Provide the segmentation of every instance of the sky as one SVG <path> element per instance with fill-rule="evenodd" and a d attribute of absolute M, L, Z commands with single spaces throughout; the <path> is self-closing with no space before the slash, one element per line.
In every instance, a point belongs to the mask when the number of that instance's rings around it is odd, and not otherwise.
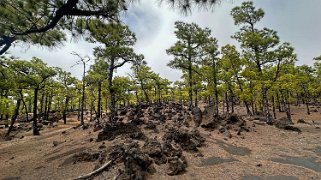
<path fill-rule="evenodd" d="M 223 0 L 212 9 L 207 11 L 196 8 L 192 9 L 192 13 L 187 15 L 171 8 L 168 4 L 164 3 L 160 4 L 158 0 L 140 0 L 140 2 L 131 5 L 128 11 L 121 16 L 123 20 L 137 36 L 137 42 L 134 47 L 136 52 L 144 55 L 145 59 L 152 70 L 164 77 L 172 81 L 179 80 L 181 76 L 181 71 L 167 67 L 167 64 L 173 57 L 167 55 L 165 51 L 177 41 L 174 32 L 174 25 L 175 21 L 194 22 L 203 28 L 207 27 L 212 30 L 212 35 L 217 38 L 220 46 L 227 44 L 239 45 L 231 36 L 240 28 L 234 25 L 234 22 L 230 14 L 232 8 L 241 4 L 243 0 Z M 320 9 L 321 5 L 321 0 L 254 0 L 254 7 L 261 8 L 265 11 L 265 15 L 258 25 L 261 28 L 266 27 L 277 31 L 282 42 L 288 42 L 293 46 L 298 57 L 297 65 L 307 64 L 313 66 L 313 57 L 321 55 L 321 23 L 320 21 L 321 13 Z M 93 48 L 100 44 L 91 44 L 81 39 L 77 41 L 70 39 L 61 46 L 54 49 L 50 49 L 36 46 L 29 46 L 17 44 L 9 50 L 10 54 L 21 59 L 28 60 L 35 56 L 42 59 L 51 66 L 58 66 L 71 73 L 78 78 L 81 78 L 82 72 L 82 66 L 73 66 L 78 60 L 76 56 L 69 54 L 74 51 L 83 56 L 88 55 L 94 59 L 92 55 Z M 117 70 L 117 75 L 126 75 L 131 72 L 129 64 Z"/>

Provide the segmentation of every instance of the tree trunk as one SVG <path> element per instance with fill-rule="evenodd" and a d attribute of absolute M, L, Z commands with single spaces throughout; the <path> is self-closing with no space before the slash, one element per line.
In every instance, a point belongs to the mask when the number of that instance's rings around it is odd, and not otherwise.
<path fill-rule="evenodd" d="M 219 114 L 219 106 L 218 91 L 218 86 L 217 88 L 218 84 L 217 79 L 216 66 L 215 57 L 212 57 L 212 63 L 213 73 L 214 89 L 215 103 L 214 107 L 214 111 L 213 115 L 216 116 L 220 115 Z"/>
<path fill-rule="evenodd" d="M 275 120 L 277 118 L 276 115 L 275 100 L 274 96 L 273 95 L 272 98 L 272 105 L 274 118 Z"/>
<path fill-rule="evenodd" d="M 44 105 L 43 107 L 44 101 L 45 96 L 44 98 L 45 94 L 44 90 L 41 94 L 40 105 L 40 112 L 39 112 L 41 119 L 43 116 L 43 109 Z"/>
<path fill-rule="evenodd" d="M 229 108 L 230 110 L 229 105 L 228 94 L 226 91 L 225 95 L 226 109 L 227 113 L 229 113 Z"/>
<path fill-rule="evenodd" d="M 38 135 L 40 134 L 37 126 L 37 103 L 38 91 L 39 91 L 38 87 L 34 89 L 34 97 L 33 112 L 33 135 Z"/>
<path fill-rule="evenodd" d="M 231 113 L 234 113 L 234 94 L 230 83 L 228 83 L 228 87 L 229 93 L 231 95 L 227 96 L 228 98 L 228 100 L 231 105 Z"/>
<path fill-rule="evenodd" d="M 304 88 L 304 95 L 305 99 L 304 97 L 306 106 L 307 112 L 307 114 L 310 115 L 309 102 L 309 97 L 306 89 L 304 86 L 303 90 Z"/>
<path fill-rule="evenodd" d="M 140 100 L 138 95 L 138 91 L 135 91 L 136 100 L 140 105 Z"/>
<path fill-rule="evenodd" d="M 23 97 L 19 97 L 17 100 L 16 105 L 14 112 L 14 114 L 13 114 L 11 119 L 10 126 L 6 134 L 6 138 L 7 137 L 11 134 L 10 133 L 13 129 L 13 128 L 15 121 L 16 120 L 19 113 L 20 106 L 22 98 Z"/>
<path fill-rule="evenodd" d="M 25 101 L 24 101 L 22 92 L 20 92 L 21 101 L 22 101 L 25 111 L 26 119 L 27 122 L 29 122 L 28 112 L 28 108 Z"/>
<path fill-rule="evenodd" d="M 182 91 L 180 86 L 179 88 L 179 101 L 182 105 L 183 102 Z"/>
<path fill-rule="evenodd" d="M 115 114 L 116 114 L 116 106 L 115 93 L 113 87 L 113 79 L 114 63 L 114 59 L 111 59 L 111 63 L 109 68 L 108 77 L 108 88 L 110 96 L 110 104 L 109 108 L 110 110 L 109 121 L 112 122 L 113 122 Z"/>
<path fill-rule="evenodd" d="M 51 93 L 50 95 L 48 103 L 48 106 L 46 114 L 46 120 L 49 120 L 49 116 L 51 109 L 53 95 Z"/>
<path fill-rule="evenodd" d="M 277 104 L 279 112 L 283 112 L 280 99 L 279 97 L 279 93 L 277 92 L 276 94 Z"/>
<path fill-rule="evenodd" d="M 198 107 L 198 98 L 197 95 L 198 97 L 198 92 L 199 91 L 195 90 L 195 107 Z"/>
<path fill-rule="evenodd" d="M 285 90 L 280 90 L 281 99 L 282 99 L 283 108 L 286 113 L 287 117 L 288 120 L 292 122 L 290 109 L 288 105 L 287 100 L 286 100 L 284 92 L 283 91 Z"/>
<path fill-rule="evenodd" d="M 249 104 L 246 99 L 243 99 L 243 101 L 246 107 L 247 113 L 247 115 L 252 116 L 252 113 L 250 109 Z M 239 78 L 237 74 L 236 77 L 237 83 L 242 94 L 243 94 L 244 91 L 243 88 L 241 81 L 240 82 Z"/>
<path fill-rule="evenodd" d="M 91 100 L 90 107 L 90 122 L 94 121 L 93 120 L 93 111 L 94 107 L 92 106 L 94 106 L 93 103 L 94 105 L 93 100 Z"/>
<path fill-rule="evenodd" d="M 66 120 L 67 116 L 67 111 L 69 98 L 66 96 L 65 99 L 65 104 L 63 114 L 63 119 L 65 125 L 67 122 L 67 118 Z"/>
<path fill-rule="evenodd" d="M 150 103 L 150 100 L 147 92 L 145 86 L 144 88 L 144 84 L 142 80 L 140 80 L 141 88 L 142 92 L 144 93 L 145 99 L 147 103 Z"/>
<path fill-rule="evenodd" d="M 269 104 L 267 94 L 267 88 L 264 84 L 262 87 L 262 95 L 263 105 L 262 103 L 263 107 L 263 112 L 266 118 L 266 122 L 269 124 L 272 124 L 273 123 L 273 119 L 270 113 L 269 106 Z"/>
<path fill-rule="evenodd" d="M 101 118 L 101 114 L 102 116 L 101 111 L 102 107 L 101 106 L 101 82 L 99 82 L 98 85 L 98 98 L 97 109 L 97 113 L 96 118 L 98 122 L 98 125 Z"/>
<path fill-rule="evenodd" d="M 43 119 L 46 120 L 47 120 L 47 115 L 48 103 L 48 99 L 49 93 L 47 93 L 46 96 L 44 106 L 44 108 L 43 117 L 44 115 Z"/>
<path fill-rule="evenodd" d="M 81 114 L 80 122 L 81 120 L 81 125 L 84 125 L 84 113 L 85 99 L 85 84 L 84 80 L 85 72 L 84 72 L 82 84 L 82 90 L 81 105 L 81 113 L 80 116 Z"/>
<path fill-rule="evenodd" d="M 161 91 L 159 83 L 157 86 L 158 86 L 157 90 L 158 88 L 158 103 L 161 104 Z"/>
<path fill-rule="evenodd" d="M 192 61 L 190 56 L 189 59 L 188 70 L 188 74 L 189 80 L 188 78 L 189 88 L 188 90 L 189 94 L 189 107 L 192 108 L 193 104 L 193 94 L 192 90 L 193 92 L 192 88 L 193 84 L 192 79 Z"/>
<path fill-rule="evenodd" d="M 307 114 L 310 115 L 310 111 L 308 102 L 304 103 L 306 104 Z"/>

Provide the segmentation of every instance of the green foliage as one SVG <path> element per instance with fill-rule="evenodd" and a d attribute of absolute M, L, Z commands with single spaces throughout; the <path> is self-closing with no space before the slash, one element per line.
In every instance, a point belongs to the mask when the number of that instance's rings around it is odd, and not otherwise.
<path fill-rule="evenodd" d="M 249 1 L 245 1 L 247 2 L 243 2 L 241 6 L 236 7 L 232 9 L 231 14 L 234 20 L 235 24 L 236 25 L 240 25 L 246 23 L 253 26 L 254 24 L 258 22 L 262 19 L 264 15 L 264 11 L 261 9 L 260 8 L 256 10 L 254 6 L 253 7 L 253 2 Z"/>
<path fill-rule="evenodd" d="M 62 0 L 14 0 L 16 1 L 8 0 L 2 0 L 0 3 L 0 47 L 5 45 L 10 46 L 13 41 L 20 41 L 28 43 L 51 47 L 56 46 L 61 42 L 66 40 L 66 30 L 70 30 L 73 36 L 77 36 L 84 33 L 78 21 L 86 21 L 100 17 L 110 21 L 114 20 L 118 20 L 118 13 L 127 9 L 127 2 L 119 0 L 92 0 L 88 1 L 84 0 L 70 0 L 66 1 Z"/>
<path fill-rule="evenodd" d="M 113 81 L 113 84 L 115 92 L 115 97 L 117 102 L 125 102 L 129 101 L 129 100 L 131 96 L 129 92 L 129 91 L 131 88 L 131 81 L 128 77 L 116 76 Z"/>
<path fill-rule="evenodd" d="M 207 43 L 211 32 L 208 28 L 203 29 L 198 26 L 197 24 L 193 23 L 190 24 L 178 21 L 179 22 L 175 22 L 175 34 L 178 40 L 173 46 L 166 50 L 167 54 L 172 55 L 174 56 L 174 60 L 171 60 L 167 65 L 173 68 L 177 68 L 182 70 L 184 69 L 188 69 L 188 64 L 191 63 L 196 63 L 201 61 L 203 56 L 202 50 L 202 46 L 206 43 Z"/>

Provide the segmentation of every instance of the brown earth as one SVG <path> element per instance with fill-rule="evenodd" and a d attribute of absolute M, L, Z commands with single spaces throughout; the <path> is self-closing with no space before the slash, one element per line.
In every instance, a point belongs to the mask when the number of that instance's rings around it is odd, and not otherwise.
<path fill-rule="evenodd" d="M 186 171 L 174 176 L 168 176 L 168 164 L 156 163 L 152 164 L 154 170 L 147 174 L 145 179 L 253 179 L 321 179 L 321 114 L 321 108 L 313 107 L 311 115 L 307 115 L 304 106 L 300 107 L 292 107 L 294 126 L 301 129 L 302 133 L 284 130 L 244 117 L 247 124 L 250 128 L 250 132 L 243 132 L 239 135 L 231 129 L 232 138 L 228 138 L 217 130 L 207 130 L 198 126 L 199 133 L 205 138 L 204 145 L 197 147 L 197 151 L 181 151 L 187 163 Z M 74 128 L 79 122 L 71 118 L 66 126 L 60 122 L 54 127 L 45 126 L 40 136 L 32 136 L 31 131 L 15 133 L 15 138 L 10 141 L 0 140 L 0 179 L 73 179 L 90 172 L 104 163 L 99 161 L 105 152 L 110 152 L 113 145 L 137 142 L 142 148 L 147 140 L 140 139 L 132 139 L 125 136 L 114 137 L 110 140 L 96 142 L 99 131 L 95 131 L 91 128 L 86 129 Z M 142 124 L 141 129 L 147 138 L 161 141 L 165 131 L 171 125 L 172 121 L 166 121 L 164 125 L 156 124 L 156 128 L 143 128 L 147 126 Z M 113 179 L 124 166 L 121 162 L 116 162 L 112 167 L 97 175 L 92 179 Z M 236 110 L 238 114 L 244 113 L 244 108 L 238 106 Z M 299 119 L 304 119 L 308 124 L 296 123 Z M 187 130 L 193 130 L 194 123 L 191 123 Z M 286 115 L 283 113 L 277 113 L 278 118 Z M 87 158 L 81 158 L 79 154 L 85 154 Z M 5 129 L 0 129 L 0 133 L 4 135 Z"/>

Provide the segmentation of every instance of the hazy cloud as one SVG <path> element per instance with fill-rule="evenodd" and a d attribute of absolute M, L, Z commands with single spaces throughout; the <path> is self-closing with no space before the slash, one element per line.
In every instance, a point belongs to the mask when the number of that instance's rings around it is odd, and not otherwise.
<path fill-rule="evenodd" d="M 132 5 L 128 12 L 125 13 L 123 17 L 125 23 L 135 32 L 138 39 L 135 49 L 138 53 L 144 54 L 146 60 L 153 70 L 165 77 L 171 80 L 179 80 L 181 73 L 166 66 L 171 57 L 166 54 L 166 49 L 175 43 L 176 39 L 174 33 L 174 22 L 178 20 L 188 22 L 194 22 L 198 24 L 202 27 L 209 27 L 212 31 L 213 36 L 218 39 L 219 45 L 232 44 L 237 45 L 236 41 L 230 38 L 238 29 L 234 24 L 233 20 L 230 14 L 231 9 L 236 5 L 240 5 L 242 1 L 224 1 L 212 10 L 206 11 L 194 9 L 192 14 L 187 16 L 182 14 L 178 10 L 174 11 L 166 4 L 159 6 L 158 0 L 153 1 L 149 0 L 141 0 L 140 3 Z M 265 16 L 258 26 L 263 27 L 267 27 L 276 30 L 282 41 L 290 42 L 295 49 L 299 60 L 298 64 L 313 64 L 312 58 L 321 54 L 321 23 L 319 22 L 321 1 L 317 0 L 310 0 L 306 1 L 298 0 L 268 0 L 270 1 L 254 0 L 254 6 L 262 8 L 265 12 Z M 45 49 L 32 46 L 28 49 L 17 46 L 10 49 L 11 54 L 19 57 L 23 59 L 31 59 L 32 55 L 38 57 L 46 61 L 49 65 L 62 67 L 79 78 L 81 77 L 81 67 L 70 68 L 78 59 L 70 54 L 73 50 L 83 55 L 87 54 L 91 56 L 93 47 L 98 45 L 90 44 L 82 40 L 76 42 L 66 42 L 63 47 L 55 50 L 49 51 Z M 118 74 L 123 75 L 130 72 L 129 65 L 118 70 Z"/>

